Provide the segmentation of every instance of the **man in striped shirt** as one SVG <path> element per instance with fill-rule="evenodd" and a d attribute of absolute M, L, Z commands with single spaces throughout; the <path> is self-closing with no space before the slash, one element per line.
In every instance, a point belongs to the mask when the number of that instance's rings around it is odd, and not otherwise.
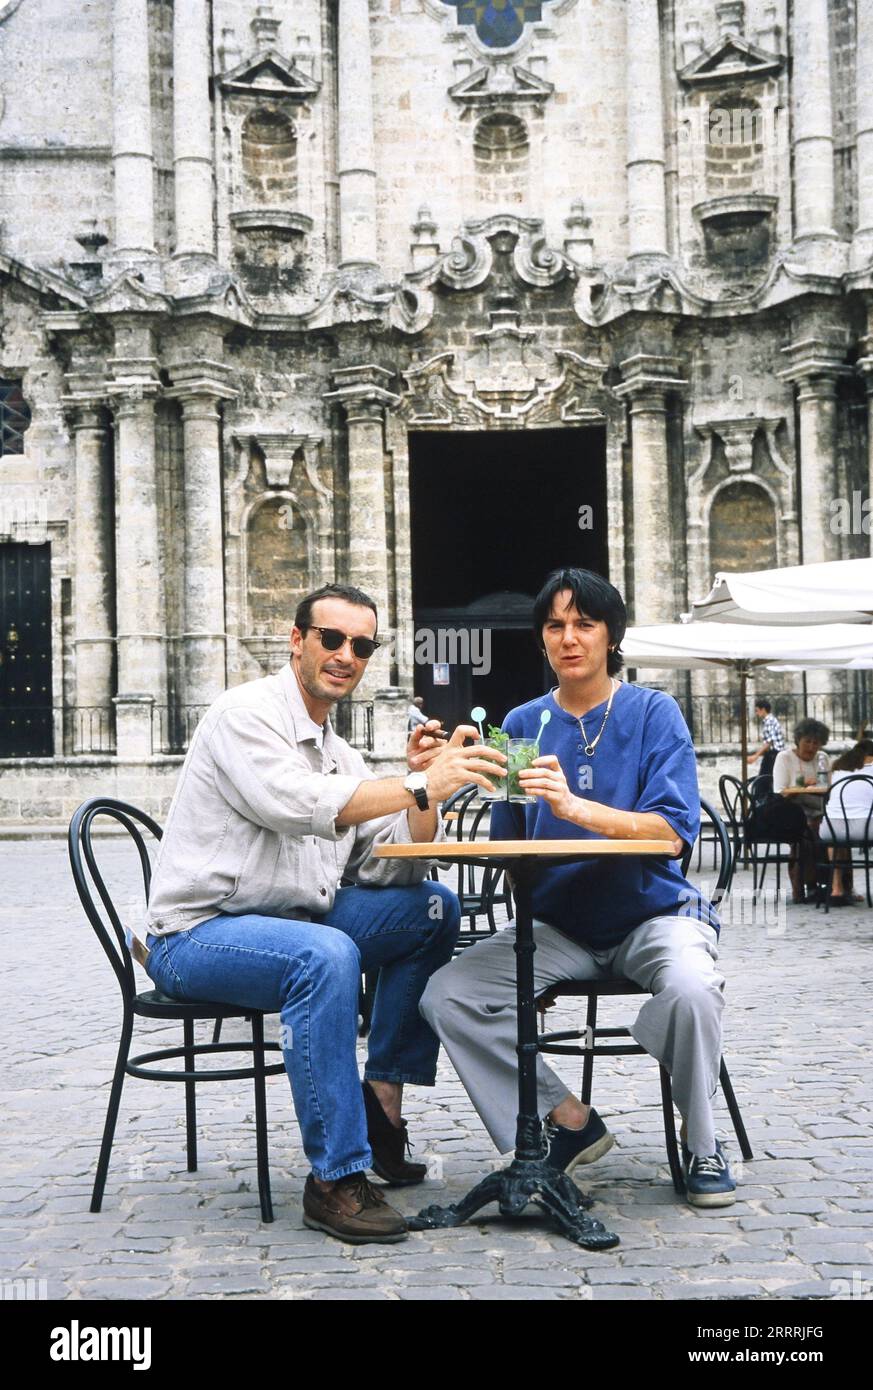
<path fill-rule="evenodd" d="M 773 766 L 777 754 L 786 747 L 785 735 L 780 722 L 772 712 L 772 705 L 768 700 L 760 699 L 756 702 L 755 711 L 756 717 L 762 721 L 762 746 L 748 757 L 749 766 L 761 758 L 760 775 L 772 774 Z"/>

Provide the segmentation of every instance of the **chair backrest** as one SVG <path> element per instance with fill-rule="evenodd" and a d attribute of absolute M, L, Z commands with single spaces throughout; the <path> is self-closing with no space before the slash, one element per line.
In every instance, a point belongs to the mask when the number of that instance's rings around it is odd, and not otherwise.
<path fill-rule="evenodd" d="M 453 812 L 458 816 L 454 826 L 455 837 L 459 841 L 475 839 L 482 819 L 489 809 L 488 803 L 484 802 L 479 805 L 474 805 L 480 789 L 476 783 L 469 783 L 457 790 L 442 805 L 442 813 Z"/>
<path fill-rule="evenodd" d="M 760 774 L 750 780 L 748 784 L 748 794 L 753 808 L 760 803 L 764 802 L 773 791 L 773 778 L 771 774 Z"/>
<path fill-rule="evenodd" d="M 466 940 L 492 934 L 496 929 L 494 911 L 498 903 L 506 904 L 509 900 L 509 889 L 502 870 L 496 870 L 489 866 L 483 870 L 480 886 L 476 887 L 476 869 L 472 865 L 459 861 L 456 866 L 457 874 L 456 892 L 461 905 L 461 916 L 470 918 L 471 928 L 462 934 Z M 442 812 L 456 811 L 458 818 L 454 825 L 455 838 L 460 842 L 475 841 L 483 818 L 490 813 L 491 802 L 475 803 L 480 789 L 477 783 L 469 783 L 464 785 L 443 803 Z M 475 925 L 480 914 L 488 919 L 488 931 L 479 931 Z"/>
<path fill-rule="evenodd" d="M 860 839 L 855 839 L 858 844 L 870 843 L 873 838 L 873 794 L 865 817 L 852 816 L 845 803 L 845 794 L 850 785 L 854 784 L 873 791 L 873 775 L 857 773 L 845 778 L 841 778 L 831 790 L 831 796 L 836 795 L 838 803 L 837 807 L 829 809 L 830 797 L 823 797 L 823 818 L 830 831 L 831 836 L 835 841 L 843 832 L 844 822 L 861 820 L 864 824 Z"/>
<path fill-rule="evenodd" d="M 743 783 L 737 778 L 729 774 L 723 774 L 719 779 L 719 795 L 732 831 L 736 834 L 740 832 L 748 810 L 748 792 Z"/>
<path fill-rule="evenodd" d="M 710 899 L 716 908 L 729 891 L 734 869 L 734 858 L 731 840 L 724 822 L 716 809 L 707 801 L 701 798 L 701 831 L 708 820 L 712 830 L 712 837 L 716 847 L 716 861 L 717 871 L 715 884 Z M 687 846 L 682 858 L 681 865 L 683 874 L 687 874 L 694 846 Z"/>
<path fill-rule="evenodd" d="M 137 992 L 132 960 L 122 922 L 96 861 L 92 840 L 92 829 L 95 818 L 105 816 L 120 822 L 134 842 L 139 857 L 146 903 L 149 895 L 151 879 L 151 865 L 147 845 L 139 826 L 144 826 L 156 842 L 161 840 L 162 828 L 149 816 L 134 806 L 105 797 L 92 797 L 80 805 L 71 819 L 68 835 L 68 848 L 72 872 L 77 892 L 85 912 L 112 966 L 126 1002 L 130 1002 Z M 94 896 L 95 887 L 100 903 Z"/>

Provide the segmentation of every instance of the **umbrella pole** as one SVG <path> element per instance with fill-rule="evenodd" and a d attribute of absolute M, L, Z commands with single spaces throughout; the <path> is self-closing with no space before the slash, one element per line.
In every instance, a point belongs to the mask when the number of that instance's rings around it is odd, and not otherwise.
<path fill-rule="evenodd" d="M 741 714 L 741 757 L 742 775 L 741 779 L 744 785 L 747 779 L 748 765 L 748 740 L 747 717 L 747 678 L 748 672 L 746 667 L 741 667 L 739 672 L 740 680 Z"/>

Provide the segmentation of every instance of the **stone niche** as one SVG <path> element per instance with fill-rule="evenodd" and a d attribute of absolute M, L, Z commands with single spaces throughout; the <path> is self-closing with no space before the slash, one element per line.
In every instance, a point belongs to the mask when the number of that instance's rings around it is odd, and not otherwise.
<path fill-rule="evenodd" d="M 791 232 L 786 223 L 788 199 L 780 209 L 780 180 L 788 166 L 787 123 L 785 116 L 784 57 L 744 38 L 740 30 L 743 20 L 743 6 L 720 5 L 718 9 L 723 32 L 711 47 L 699 51 L 697 43 L 685 47 L 692 55 L 678 73 L 679 98 L 677 160 L 680 240 L 691 265 L 732 281 L 750 272 L 759 276 L 779 241 Z"/>
<path fill-rule="evenodd" d="M 318 181 L 311 157 L 312 102 L 320 89 L 317 80 L 270 49 L 220 75 L 217 79 L 229 183 L 228 213 L 234 262 L 250 294 L 265 296 L 293 292 L 302 287 L 303 268 L 314 223 L 314 190 Z"/>
<path fill-rule="evenodd" d="M 299 507 L 287 494 L 269 494 L 249 513 L 246 534 L 246 579 L 248 626 L 247 648 L 268 672 L 279 668 L 287 659 L 288 637 L 297 605 L 310 587 L 311 566 L 306 523 Z"/>
<path fill-rule="evenodd" d="M 741 572 L 771 568 L 777 566 L 777 518 L 773 499 L 758 482 L 749 480 L 733 480 L 724 485 L 712 500 L 709 516 L 709 554 L 712 573 L 719 571 Z"/>

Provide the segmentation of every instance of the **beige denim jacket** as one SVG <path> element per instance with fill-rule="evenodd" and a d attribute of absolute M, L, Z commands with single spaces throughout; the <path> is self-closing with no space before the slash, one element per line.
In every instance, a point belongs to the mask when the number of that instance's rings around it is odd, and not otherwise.
<path fill-rule="evenodd" d="M 381 860 L 371 857 L 375 845 L 411 842 L 406 811 L 345 828 L 336 826 L 336 817 L 362 782 L 373 777 L 360 754 L 337 736 L 327 720 L 322 750 L 318 746 L 290 663 L 277 674 L 228 690 L 213 704 L 197 728 L 180 775 L 156 862 L 145 926 L 156 936 L 183 930 L 223 913 L 310 918 L 330 910 L 339 880 L 345 876 L 364 886 L 413 885 L 425 879 L 432 861 Z M 435 842 L 446 839 L 440 816 Z"/>

